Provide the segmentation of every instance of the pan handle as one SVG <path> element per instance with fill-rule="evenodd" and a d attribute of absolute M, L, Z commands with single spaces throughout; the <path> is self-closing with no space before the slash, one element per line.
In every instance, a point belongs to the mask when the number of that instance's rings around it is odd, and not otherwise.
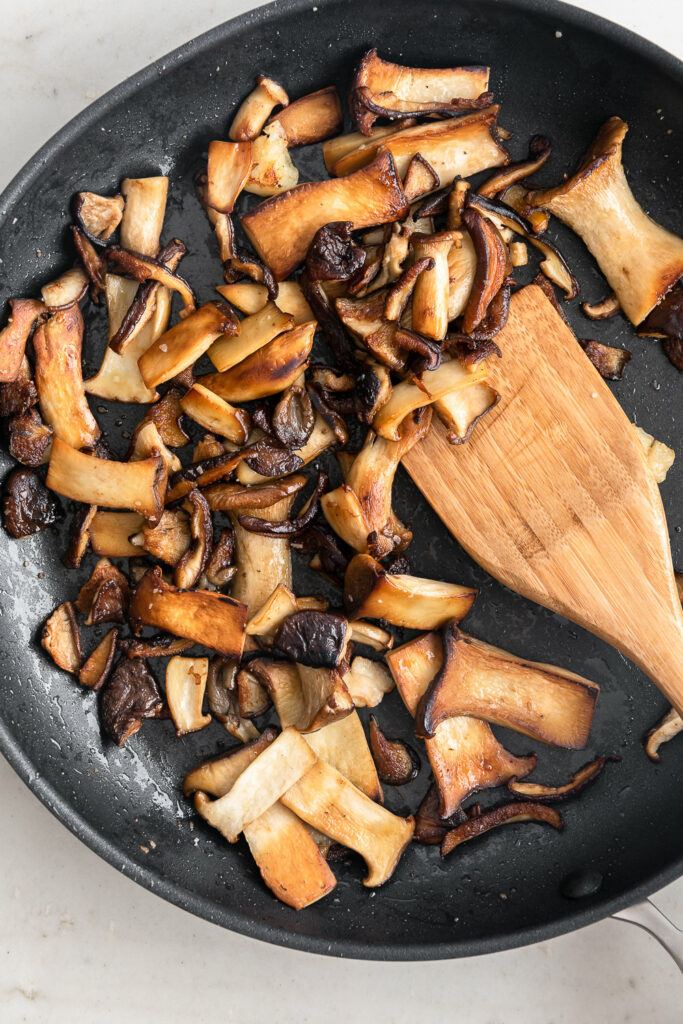
<path fill-rule="evenodd" d="M 643 902 L 613 914 L 614 918 L 634 924 L 649 932 L 669 953 L 679 968 L 683 973 L 683 931 L 671 922 L 650 900 L 646 898 Z"/>

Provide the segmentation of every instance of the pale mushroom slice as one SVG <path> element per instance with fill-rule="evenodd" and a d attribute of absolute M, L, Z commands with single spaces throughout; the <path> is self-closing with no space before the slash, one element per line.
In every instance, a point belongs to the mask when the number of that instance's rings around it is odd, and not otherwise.
<path fill-rule="evenodd" d="M 68 270 L 41 288 L 41 298 L 47 310 L 54 312 L 67 309 L 80 301 L 86 294 L 89 282 L 88 276 L 81 267 L 75 267 Z"/>
<path fill-rule="evenodd" d="M 244 187 L 246 192 L 265 197 L 272 196 L 298 185 L 299 173 L 290 156 L 285 131 L 277 121 L 265 126 L 262 133 L 251 144 L 252 162 L 250 172 Z"/>
<path fill-rule="evenodd" d="M 304 738 L 320 759 L 334 768 L 357 788 L 373 801 L 383 803 L 383 794 L 376 768 L 358 712 L 354 711 L 344 718 L 332 721 L 317 730 L 305 734 Z"/>
<path fill-rule="evenodd" d="M 248 531 L 240 525 L 238 512 L 230 512 L 235 544 L 235 562 L 238 571 L 232 588 L 233 596 L 247 606 L 251 616 L 256 615 L 264 606 L 276 589 L 281 585 L 292 591 L 292 571 L 290 541 L 288 537 L 274 537 Z M 296 496 L 294 492 L 266 508 L 244 508 L 241 513 L 257 515 L 267 521 L 277 521 L 289 517 Z"/>
<path fill-rule="evenodd" d="M 447 114 L 457 113 L 491 101 L 491 94 L 483 95 L 488 88 L 489 68 L 480 66 L 441 68 L 421 68 L 404 66 L 381 59 L 374 48 L 363 55 L 352 82 L 350 102 L 354 124 L 364 135 L 368 135 L 376 118 L 401 119 L 417 114 L 422 115 L 438 113 Z"/>
<path fill-rule="evenodd" d="M 646 740 L 646 753 L 651 760 L 657 762 L 660 760 L 659 749 L 663 743 L 667 742 L 683 731 L 683 719 L 674 708 L 671 708 L 658 724 L 648 733 Z"/>
<path fill-rule="evenodd" d="M 279 335 L 295 326 L 293 317 L 283 312 L 275 302 L 269 301 L 257 312 L 240 321 L 238 335 L 221 338 L 212 344 L 208 351 L 209 357 L 218 371 L 223 371 L 231 368 L 266 345 Z"/>
<path fill-rule="evenodd" d="M 248 316 L 252 315 L 262 310 L 269 300 L 267 287 L 254 281 L 240 281 L 238 282 L 219 286 L 217 290 L 223 297 L 241 312 Z M 279 310 L 294 317 L 294 327 L 315 319 L 310 306 L 304 296 L 300 284 L 296 281 L 283 281 L 279 283 L 277 296 L 274 301 Z"/>
<path fill-rule="evenodd" d="M 91 548 L 96 555 L 113 558 L 134 557 L 139 554 L 139 548 L 128 539 L 138 534 L 145 521 L 139 513 L 97 510 L 94 514 L 88 528 Z"/>
<path fill-rule="evenodd" d="M 166 670 L 165 685 L 166 697 L 171 715 L 176 729 L 176 735 L 180 736 L 203 729 L 211 723 L 211 715 L 202 713 L 202 706 L 208 675 L 209 659 L 205 657 L 194 658 L 175 656 L 169 660 Z"/>
<path fill-rule="evenodd" d="M 468 796 L 482 789 L 492 788 L 506 783 L 512 778 L 520 779 L 529 774 L 536 764 L 536 756 L 518 757 L 506 750 L 495 738 L 488 723 L 477 719 L 463 716 L 449 718 L 438 726 L 433 737 L 425 740 L 425 746 L 438 789 L 440 810 L 443 817 L 450 817 Z M 420 699 L 444 663 L 442 638 L 436 633 L 427 633 L 387 654 L 386 659 L 402 699 L 410 714 L 414 716 Z"/>
<path fill-rule="evenodd" d="M 363 884 L 369 887 L 379 886 L 390 878 L 403 852 L 411 840 L 414 829 L 414 819 L 396 816 L 366 796 L 333 767 L 319 759 L 306 773 L 281 796 L 282 803 L 310 825 L 361 855 L 366 862 L 368 871 Z"/>
<path fill-rule="evenodd" d="M 239 141 L 253 140 L 259 135 L 272 112 L 276 106 L 287 106 L 289 102 L 289 97 L 281 85 L 272 79 L 264 75 L 258 75 L 256 88 L 249 94 L 238 109 L 233 119 L 229 133 L 230 140 Z"/>
<path fill-rule="evenodd" d="M 447 429 L 446 439 L 452 444 L 462 444 L 468 441 L 477 425 L 486 414 L 493 409 L 500 399 L 500 396 L 486 381 L 482 381 L 453 392 L 434 403 L 434 409 L 438 417 Z"/>
<path fill-rule="evenodd" d="M 183 792 L 185 796 L 191 796 L 198 792 L 203 792 L 217 798 L 228 793 L 241 773 L 275 740 L 278 734 L 275 728 L 269 727 L 253 742 L 234 747 L 227 751 L 205 761 L 187 773 L 183 781 Z"/>
<path fill-rule="evenodd" d="M 48 488 L 66 497 L 89 504 L 111 508 L 126 508 L 139 513 L 152 525 L 160 520 L 163 508 L 167 474 L 160 455 L 153 455 L 146 459 L 135 462 L 121 462 L 103 459 L 80 452 L 55 436 L 52 446 L 46 482 Z"/>
<path fill-rule="evenodd" d="M 148 458 L 152 455 L 157 454 L 161 457 L 166 470 L 169 475 L 180 470 L 182 466 L 179 458 L 165 444 L 155 423 L 149 419 L 143 419 L 136 428 L 132 437 L 126 461 L 134 462 Z"/>
<path fill-rule="evenodd" d="M 355 707 L 364 707 L 373 708 L 379 705 L 386 694 L 394 689 L 395 683 L 384 662 L 373 660 L 357 655 L 351 662 L 349 669 L 343 676 L 345 684 L 351 696 Z"/>
<path fill-rule="evenodd" d="M 203 818 L 220 832 L 231 843 L 236 842 L 244 828 L 264 813 L 315 765 L 318 757 L 295 728 L 287 728 L 271 743 L 243 770 L 226 794 L 213 801 L 199 791 L 195 797 L 195 806 Z"/>
<path fill-rule="evenodd" d="M 169 565 L 176 566 L 188 550 L 192 540 L 188 513 L 182 508 L 172 507 L 164 510 L 158 523 L 152 527 L 144 523 L 140 531 L 127 535 L 129 543 L 135 548 L 135 554 L 139 555 L 142 550 Z"/>
<path fill-rule="evenodd" d="M 251 418 L 246 410 L 233 406 L 196 381 L 180 400 L 180 407 L 185 414 L 206 429 L 237 444 L 243 445 L 247 442 L 251 425 Z"/>
<path fill-rule="evenodd" d="M 153 176 L 144 178 L 129 178 L 122 180 L 121 189 L 125 202 L 120 225 L 120 241 L 122 247 L 147 256 L 156 256 L 159 250 L 168 194 L 168 178 L 164 176 Z"/>
<path fill-rule="evenodd" d="M 247 634 L 272 639 L 285 618 L 297 611 L 308 609 L 326 611 L 329 603 L 326 599 L 314 597 L 297 597 L 291 589 L 283 583 L 279 583 L 263 605 L 249 617 L 246 629 Z"/>
<path fill-rule="evenodd" d="M 239 334 L 240 324 L 232 310 L 222 301 L 212 301 L 205 304 L 158 337 L 138 360 L 139 369 L 146 386 L 151 389 L 175 376 L 194 364 L 221 336 Z"/>
<path fill-rule="evenodd" d="M 448 328 L 449 282 L 449 270 L 448 255 L 452 247 L 460 244 L 460 235 L 455 232 L 445 231 L 429 236 L 424 236 L 418 233 L 412 236 L 411 242 L 415 259 L 432 258 L 433 266 L 419 274 L 413 291 L 412 306 L 412 329 L 437 341 L 445 339 Z"/>
<path fill-rule="evenodd" d="M 207 166 L 206 199 L 208 205 L 218 212 L 229 214 L 233 211 L 235 202 L 248 180 L 252 165 L 252 147 L 250 141 L 232 142 L 214 140 L 209 143 Z"/>
<path fill-rule="evenodd" d="M 71 602 L 65 602 L 56 609 L 48 618 L 43 627 L 41 638 L 41 645 L 50 655 L 57 666 L 70 673 L 78 674 L 82 660 L 82 653 L 79 627 L 74 606 Z"/>
<path fill-rule="evenodd" d="M 622 161 L 622 148 L 628 125 L 618 117 L 611 117 L 603 125 L 575 174 L 554 189 L 533 192 L 529 200 L 530 206 L 539 207 L 558 217 L 580 236 L 596 260 L 625 313 L 634 325 L 640 324 L 683 274 L 683 240 L 653 221 L 636 201 L 627 180 Z"/>
<path fill-rule="evenodd" d="M 460 621 L 471 608 L 477 594 L 475 588 L 402 574 L 389 573 L 380 563 L 368 555 L 359 554 L 352 559 L 346 572 L 344 588 L 344 605 L 351 619 L 368 617 L 382 619 L 394 625 L 417 629 L 434 629 L 444 625 L 451 620 Z"/>
<path fill-rule="evenodd" d="M 304 699 L 304 711 L 302 717 L 296 724 L 300 732 L 310 733 L 330 724 L 344 719 L 348 716 L 355 713 L 352 699 L 344 682 L 343 675 L 339 669 L 306 665 L 299 663 L 298 668 Z"/>
<path fill-rule="evenodd" d="M 643 446 L 648 466 L 657 483 L 663 483 L 675 459 L 675 451 L 659 441 L 635 424 L 633 424 L 634 429 Z"/>
<path fill-rule="evenodd" d="M 81 360 L 84 323 L 78 306 L 74 304 L 68 308 L 54 314 L 36 330 L 33 341 L 36 358 L 35 379 L 42 417 L 53 428 L 56 438 L 76 449 L 93 445 L 100 435 L 100 429 L 88 406 L 82 377 Z"/>
<path fill-rule="evenodd" d="M 416 714 L 416 733 L 424 737 L 433 736 L 439 723 L 456 716 L 477 717 L 494 724 L 501 725 L 548 744 L 573 749 L 583 748 L 587 742 L 599 693 L 598 685 L 580 676 L 554 666 L 527 661 L 461 632 L 453 623 L 444 630 L 444 664 L 421 699 Z"/>
<path fill-rule="evenodd" d="M 385 152 L 366 167 L 342 180 L 333 179 L 302 184 L 267 200 L 243 216 L 242 225 L 261 259 L 271 270 L 277 280 L 285 280 L 303 261 L 315 234 L 324 225 L 333 221 L 350 221 L 356 230 L 400 219 L 408 212 L 408 206 L 391 155 Z"/>
<path fill-rule="evenodd" d="M 199 643 L 232 659 L 240 659 L 243 650 L 247 612 L 246 605 L 235 599 L 219 593 L 205 590 L 181 590 L 163 581 L 160 567 L 154 567 L 144 575 L 134 591 L 130 606 L 130 623 L 135 634 L 139 635 L 144 625 L 154 626 L 180 637 Z"/>
<path fill-rule="evenodd" d="M 107 197 L 91 192 L 80 192 L 74 197 L 73 208 L 74 216 L 81 228 L 85 231 L 87 235 L 103 242 L 108 240 L 120 224 L 122 218 L 125 202 L 122 195 Z"/>

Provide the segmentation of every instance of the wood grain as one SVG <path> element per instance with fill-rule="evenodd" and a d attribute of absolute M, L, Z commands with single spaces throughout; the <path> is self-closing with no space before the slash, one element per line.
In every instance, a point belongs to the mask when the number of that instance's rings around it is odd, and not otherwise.
<path fill-rule="evenodd" d="M 504 357 L 489 359 L 491 385 L 501 393 L 501 401 L 477 426 L 468 444 L 448 445 L 445 428 L 436 420 L 427 437 L 404 458 L 404 465 L 430 504 L 469 554 L 497 579 L 527 597 L 558 612 L 605 639 L 633 660 L 656 684 L 680 713 L 683 709 L 683 617 L 674 579 L 667 526 L 658 488 L 647 465 L 643 449 L 624 412 L 540 287 L 530 285 L 513 295 L 508 326 L 496 337 Z"/>

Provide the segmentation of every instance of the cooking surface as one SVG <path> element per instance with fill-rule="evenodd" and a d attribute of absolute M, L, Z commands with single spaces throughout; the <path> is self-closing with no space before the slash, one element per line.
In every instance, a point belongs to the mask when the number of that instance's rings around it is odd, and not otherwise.
<path fill-rule="evenodd" d="M 150 881 L 173 875 L 195 895 L 258 917 L 267 927 L 281 925 L 283 910 L 301 937 L 322 927 L 356 941 L 405 942 L 425 929 L 435 941 L 470 937 L 510 920 L 509 907 L 515 905 L 516 925 L 530 928 L 547 913 L 565 917 L 576 908 L 559 894 L 557 881 L 577 866 L 577 850 L 583 847 L 582 865 L 600 864 L 605 877 L 602 893 L 611 896 L 643 875 L 643 861 L 653 873 L 669 864 L 681 821 L 670 813 L 681 778 L 673 745 L 658 769 L 650 767 L 640 749 L 640 735 L 665 706 L 647 682 L 613 650 L 562 620 L 502 589 L 471 563 L 423 508 L 415 491 L 406 484 L 400 494 L 398 513 L 419 523 L 432 540 L 411 551 L 415 571 L 436 575 L 447 564 L 446 578 L 481 585 L 483 595 L 466 625 L 469 630 L 526 655 L 552 660 L 595 678 L 604 688 L 590 750 L 623 753 L 625 760 L 569 809 L 565 836 L 547 837 L 534 829 L 510 830 L 466 850 L 458 864 L 440 863 L 434 851 L 414 849 L 391 887 L 349 907 L 348 894 L 357 888 L 356 871 L 345 872 L 333 900 L 300 916 L 277 906 L 256 881 L 251 861 L 214 841 L 199 825 L 190 833 L 189 810 L 175 788 L 183 769 L 225 745 L 224 734 L 215 726 L 205 734 L 176 741 L 168 724 L 146 726 L 130 748 L 103 754 L 95 710 L 65 675 L 52 670 L 36 652 L 21 664 L 16 653 L 27 646 L 43 618 L 66 593 L 52 537 L 10 545 L 3 568 L 3 615 L 15 626 L 12 640 L 4 636 L 3 665 L 15 665 L 3 681 L 8 728 L 31 722 L 21 741 L 31 760 L 30 779 L 39 790 L 48 765 L 54 790 L 104 831 L 115 834 L 120 848 L 135 859 L 133 873 Z M 44 279 L 57 264 L 64 222 L 56 219 L 75 187 L 108 188 L 124 173 L 172 170 L 172 196 L 165 234 L 186 238 L 192 249 L 185 271 L 205 299 L 220 276 L 211 238 L 188 186 L 201 148 L 230 118 L 225 96 L 238 98 L 244 90 L 242 72 L 227 73 L 225 46 L 204 60 L 205 87 L 200 110 L 196 99 L 178 97 L 172 116 L 144 97 L 124 103 L 118 122 L 108 115 L 91 129 L 98 155 L 77 141 L 46 168 L 35 185 L 35 201 L 22 204 L 3 231 L 4 295 L 25 281 Z M 612 112 L 586 83 L 569 82 L 569 90 L 579 94 L 578 112 L 544 100 L 530 117 L 518 70 L 493 54 L 494 84 L 504 104 L 503 123 L 519 132 L 514 155 L 524 152 L 527 135 L 546 129 L 557 144 L 550 168 L 560 172 L 578 155 L 602 117 Z M 671 411 L 677 377 L 655 344 L 634 339 L 624 323 L 596 325 L 595 334 L 608 343 L 617 338 L 635 353 L 616 395 L 646 429 L 675 446 Z M 680 131 L 669 116 L 661 125 L 653 111 L 656 90 L 639 99 L 624 85 L 621 112 L 634 123 L 625 159 L 636 193 L 656 215 L 675 217 L 677 208 L 662 169 L 661 153 L 675 154 L 668 129 Z M 329 52 L 301 62 L 269 36 L 262 61 L 296 93 L 325 83 Z M 582 256 L 580 244 L 559 232 L 567 257 L 576 267 L 587 299 L 600 298 L 602 284 Z M 587 755 L 545 754 L 546 778 L 561 778 Z M 438 63 L 454 55 L 443 42 L 431 54 L 423 38 L 403 58 Z M 536 54 L 534 77 L 550 76 L 550 53 Z M 579 64 L 597 74 L 602 60 L 581 47 Z M 642 116 L 649 140 L 646 153 L 637 147 L 636 116 Z M 393 719 L 385 712 L 382 721 L 406 723 L 397 699 L 392 697 Z M 413 808 L 425 787 L 424 777 L 407 796 Z M 671 509 L 676 477 L 672 476 L 662 492 Z M 505 735 L 514 751 L 527 750 L 529 742 Z M 112 411 L 110 441 L 123 445 Z M 69 577 L 70 593 L 87 576 L 85 571 Z M 190 83 L 183 71 L 172 85 L 174 90 Z M 158 845 L 150 855 L 141 849 L 152 837 Z M 170 169 L 167 154 L 178 151 L 178 163 Z M 35 248 L 43 252 L 40 275 L 36 267 Z M 349 47 L 355 56 L 371 38 Z M 479 56 L 467 51 L 453 56 L 473 60 Z M 574 323 L 593 329 L 577 313 Z M 337 51 L 331 67 L 345 63 Z M 658 842 L 651 842 L 656 821 Z"/>

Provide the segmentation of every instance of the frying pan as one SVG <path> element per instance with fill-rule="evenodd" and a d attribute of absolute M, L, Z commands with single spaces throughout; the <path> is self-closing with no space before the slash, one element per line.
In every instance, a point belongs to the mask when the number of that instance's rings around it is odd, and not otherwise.
<path fill-rule="evenodd" d="M 621 756 L 578 800 L 566 804 L 564 833 L 525 824 L 501 830 L 441 861 L 435 848 L 411 846 L 390 883 L 371 894 L 360 885 L 361 867 L 354 860 L 335 866 L 340 884 L 330 897 L 299 914 L 277 902 L 262 885 L 245 846 L 228 847 L 218 834 L 202 826 L 180 794 L 179 783 L 187 768 L 233 743 L 219 725 L 177 740 L 170 722 L 149 723 L 122 749 L 113 748 L 100 733 L 95 697 L 48 663 L 36 642 L 41 623 L 54 606 L 73 595 L 92 569 L 92 556 L 78 573 L 62 569 L 63 529 L 20 542 L 0 538 L 0 748 L 31 789 L 81 839 L 125 874 L 187 910 L 249 936 L 320 953 L 378 959 L 430 959 L 480 954 L 552 937 L 631 905 L 679 875 L 683 867 L 682 761 L 677 743 L 663 749 L 661 765 L 648 763 L 641 737 L 666 709 L 665 701 L 639 671 L 600 639 L 505 589 L 467 558 L 403 473 L 397 483 L 396 512 L 416 528 L 410 555 L 415 572 L 480 587 L 467 630 L 523 656 L 564 666 L 597 681 L 603 687 L 588 751 L 539 750 L 537 778 L 557 783 L 596 752 Z M 621 28 L 572 7 L 538 0 L 398 1 L 372 5 L 360 0 L 283 0 L 244 15 L 192 41 L 116 88 L 76 117 L 29 161 L 0 199 L 0 282 L 2 299 L 30 293 L 68 264 L 68 199 L 78 188 L 110 193 L 124 176 L 169 173 L 172 185 L 164 236 L 183 238 L 190 249 L 182 269 L 205 302 L 221 278 L 214 240 L 193 194 L 192 179 L 212 138 L 224 136 L 237 105 L 261 70 L 282 81 L 293 97 L 334 82 L 345 92 L 357 57 L 372 45 L 389 58 L 421 66 L 488 62 L 515 158 L 523 156 L 532 133 L 550 134 L 554 155 L 539 182 L 552 184 L 573 165 L 606 117 L 618 113 L 631 125 L 624 158 L 635 194 L 657 220 L 680 230 L 683 195 L 683 64 Z M 680 406 L 680 378 L 655 341 L 639 340 L 621 317 L 595 325 L 583 319 L 576 301 L 565 306 L 577 334 L 630 348 L 635 356 L 614 391 L 628 414 L 652 434 L 676 448 L 674 410 Z M 580 240 L 554 223 L 552 233 L 583 286 L 582 298 L 596 301 L 607 289 Z M 677 564 L 681 565 L 682 454 L 662 487 Z M 93 401 L 111 445 L 123 454 L 135 415 L 124 406 Z M 429 783 L 424 767 L 411 786 L 387 792 L 388 805 L 401 814 L 416 808 Z M 86 371 L 96 370 L 106 341 L 101 312 L 88 312 Z M 410 721 L 394 693 L 378 709 L 387 734 L 409 736 Z M 324 175 L 320 154 L 295 151 L 302 179 Z M 298 567 L 300 592 L 320 592 L 321 580 Z M 530 741 L 503 730 L 500 737 L 516 753 L 528 752 Z"/>

